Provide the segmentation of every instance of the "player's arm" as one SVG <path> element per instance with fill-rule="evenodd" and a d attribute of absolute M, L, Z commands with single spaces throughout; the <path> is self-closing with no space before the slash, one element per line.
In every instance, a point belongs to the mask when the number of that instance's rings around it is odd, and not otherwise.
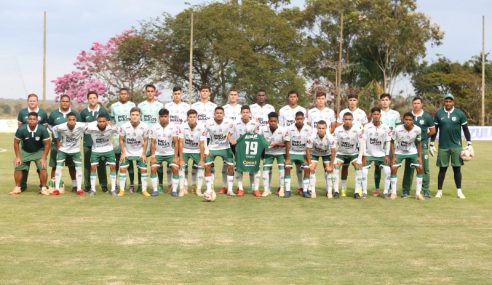
<path fill-rule="evenodd" d="M 119 137 L 119 141 L 121 152 L 120 161 L 124 161 L 126 158 L 126 152 L 125 137 L 123 133 L 121 133 Z"/>
<path fill-rule="evenodd" d="M 43 141 L 44 146 L 44 150 L 41 159 L 41 164 L 44 169 L 47 165 L 47 158 L 50 150 L 51 140 L 49 137 L 49 135 L 46 130 L 46 137 Z"/>
<path fill-rule="evenodd" d="M 149 136 L 147 131 L 144 135 L 144 140 L 142 152 L 140 158 L 144 163 L 147 159 L 147 154 L 146 156 L 147 151 L 147 147 L 149 142 Z M 151 140 L 154 140 L 154 138 L 151 138 Z"/>
<path fill-rule="evenodd" d="M 18 114 L 17 121 L 18 127 L 22 126 L 23 122 L 22 124 L 22 116 L 20 111 Z"/>
<path fill-rule="evenodd" d="M 232 133 L 230 132 L 228 132 L 227 136 L 227 140 L 231 143 L 229 144 L 236 145 L 237 143 L 237 142 Z"/>
<path fill-rule="evenodd" d="M 15 165 L 17 166 L 21 164 L 20 149 L 20 143 L 21 139 L 16 136 L 14 139 L 14 145 L 15 161 Z"/>
<path fill-rule="evenodd" d="M 418 154 L 418 158 L 417 158 L 420 164 L 422 164 L 422 144 L 420 140 L 416 140 L 416 143 L 415 141 L 417 148 Z"/>
<path fill-rule="evenodd" d="M 182 161 L 181 153 L 179 145 L 179 140 L 177 136 L 173 136 L 172 138 L 173 140 L 174 146 L 175 144 L 174 151 L 174 163 L 179 165 L 180 161 Z"/>
<path fill-rule="evenodd" d="M 331 148 L 331 158 L 326 170 L 329 172 L 333 171 L 334 167 L 334 163 L 336 159 L 336 149 L 335 145 L 337 144 L 333 144 L 333 146 Z"/>
<path fill-rule="evenodd" d="M 285 165 L 290 165 L 290 141 L 286 141 L 284 142 L 285 148 Z"/>
<path fill-rule="evenodd" d="M 390 153 L 392 158 L 391 161 L 390 165 L 393 166 L 396 162 L 395 148 L 394 143 L 394 139 L 391 139 L 390 146 Z"/>

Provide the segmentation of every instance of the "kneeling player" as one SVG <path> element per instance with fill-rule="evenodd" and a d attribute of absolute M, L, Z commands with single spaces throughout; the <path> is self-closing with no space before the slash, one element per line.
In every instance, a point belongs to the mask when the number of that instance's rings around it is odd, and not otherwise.
<path fill-rule="evenodd" d="M 165 109 L 161 109 L 159 112 L 159 123 L 151 131 L 151 180 L 153 191 L 151 195 L 154 196 L 159 196 L 157 171 L 162 166 L 163 162 L 167 162 L 167 167 L 171 169 L 173 175 L 172 178 L 172 187 L 171 194 L 174 198 L 178 196 L 177 191 L 179 183 L 178 165 L 179 161 L 178 133 L 176 125 L 169 124 L 169 110 Z"/>
<path fill-rule="evenodd" d="M 421 193 L 423 176 L 422 159 L 421 129 L 413 124 L 414 115 L 410 112 L 404 114 L 403 120 L 404 124 L 396 127 L 392 134 L 391 146 L 392 160 L 392 167 L 391 186 L 392 192 L 390 196 L 391 199 L 395 199 L 397 195 L 397 173 L 398 169 L 402 164 L 402 160 L 408 160 L 410 167 L 415 167 L 417 172 L 416 181 L 416 200 L 425 200 Z"/>
<path fill-rule="evenodd" d="M 311 192 L 311 197 L 316 198 L 316 169 L 319 159 L 321 158 L 325 175 L 326 187 L 326 194 L 329 199 L 332 199 L 333 183 L 333 173 L 334 165 L 333 161 L 336 155 L 336 145 L 333 136 L 327 132 L 327 123 L 323 120 L 317 121 L 317 131 L 312 140 L 311 158 L 310 171 L 310 181 L 309 181 Z"/>

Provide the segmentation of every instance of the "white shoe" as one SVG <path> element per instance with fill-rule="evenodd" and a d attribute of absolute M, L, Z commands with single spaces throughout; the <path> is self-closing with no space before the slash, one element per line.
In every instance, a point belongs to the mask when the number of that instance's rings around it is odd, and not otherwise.
<path fill-rule="evenodd" d="M 236 196 L 236 194 L 232 191 L 228 191 L 227 194 L 229 196 Z"/>
<path fill-rule="evenodd" d="M 458 198 L 461 199 L 466 199 L 465 195 L 461 192 L 458 192 L 457 195 Z"/>
<path fill-rule="evenodd" d="M 266 197 L 272 194 L 271 191 L 265 190 L 264 190 L 261 196 L 264 197 Z"/>
<path fill-rule="evenodd" d="M 311 198 L 316 198 L 316 192 L 314 189 L 311 193 Z"/>
<path fill-rule="evenodd" d="M 443 194 L 442 195 L 442 190 L 438 190 L 435 196 L 435 198 L 442 198 Z"/>
<path fill-rule="evenodd" d="M 327 192 L 326 196 L 327 196 L 328 199 L 332 199 L 333 197 L 333 196 L 332 192 Z"/>
<path fill-rule="evenodd" d="M 279 192 L 278 190 L 278 196 L 280 197 L 284 197 L 285 195 L 284 189 L 283 188 L 280 188 Z"/>
<path fill-rule="evenodd" d="M 50 194 L 50 193 L 47 188 L 43 187 L 40 191 L 39 193 L 43 195 L 49 196 Z"/>
<path fill-rule="evenodd" d="M 416 195 L 416 199 L 419 200 L 425 200 L 425 199 L 421 193 L 417 194 Z"/>

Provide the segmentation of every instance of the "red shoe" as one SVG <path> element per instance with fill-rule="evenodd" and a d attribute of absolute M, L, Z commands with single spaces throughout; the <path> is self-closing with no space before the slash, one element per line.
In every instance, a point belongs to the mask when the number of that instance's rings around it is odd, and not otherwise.
<path fill-rule="evenodd" d="M 298 188 L 297 191 L 300 196 L 304 196 L 303 192 L 303 188 Z"/>
<path fill-rule="evenodd" d="M 50 194 L 53 195 L 60 195 L 60 191 L 59 190 L 55 190 Z"/>
<path fill-rule="evenodd" d="M 238 198 L 239 197 L 243 197 L 245 193 L 244 190 L 238 190 L 237 193 Z"/>
<path fill-rule="evenodd" d="M 227 188 L 226 187 L 222 187 L 221 189 L 220 187 L 219 193 L 222 194 L 226 194 L 227 192 Z"/>
<path fill-rule="evenodd" d="M 261 194 L 259 190 L 254 190 L 252 193 L 253 196 L 257 197 L 261 197 Z"/>
<path fill-rule="evenodd" d="M 85 191 L 81 190 L 79 191 L 78 192 L 77 190 L 76 195 L 81 196 L 85 196 Z"/>

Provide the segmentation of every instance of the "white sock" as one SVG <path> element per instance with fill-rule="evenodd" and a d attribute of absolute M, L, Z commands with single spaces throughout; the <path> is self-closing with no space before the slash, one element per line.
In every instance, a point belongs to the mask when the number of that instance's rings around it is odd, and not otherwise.
<path fill-rule="evenodd" d="M 62 173 L 62 170 L 63 166 L 57 165 L 55 172 L 55 189 L 60 189 L 60 185 Z"/>
<path fill-rule="evenodd" d="M 264 191 L 265 191 L 269 192 L 270 190 L 270 185 L 269 181 L 270 171 L 264 170 L 263 171 L 263 183 Z"/>
<path fill-rule="evenodd" d="M 213 176 L 205 176 L 205 180 L 206 184 L 207 192 L 211 192 L 212 190 Z"/>
<path fill-rule="evenodd" d="M 185 185 L 185 168 L 183 167 L 182 166 L 179 170 L 179 185 L 180 189 L 184 189 Z"/>
<path fill-rule="evenodd" d="M 390 188 L 391 182 L 391 168 L 388 166 L 383 166 L 384 178 L 384 189 L 383 194 L 387 194 Z"/>
<path fill-rule="evenodd" d="M 142 188 L 142 192 L 147 191 L 147 173 L 141 173 L 141 178 Z"/>
<path fill-rule="evenodd" d="M 260 174 L 259 172 L 255 172 L 254 174 L 253 172 L 253 180 L 252 187 L 253 191 L 258 191 L 260 187 Z"/>
<path fill-rule="evenodd" d="M 326 189 L 327 193 L 330 193 L 331 195 L 333 188 L 333 173 L 331 173 L 325 172 Z"/>
<path fill-rule="evenodd" d="M 240 190 L 244 190 L 243 187 L 243 173 L 238 171 L 235 174 L 237 182 L 238 188 Z"/>
<path fill-rule="evenodd" d="M 116 189 L 116 172 L 114 171 L 112 172 L 110 172 L 111 189 L 111 190 L 113 193 Z"/>
<path fill-rule="evenodd" d="M 339 193 L 339 187 L 340 179 L 339 174 L 340 170 L 339 168 L 335 168 L 332 177 L 333 186 L 334 190 L 335 193 Z"/>
<path fill-rule="evenodd" d="M 358 169 L 356 169 L 355 172 L 356 179 L 355 186 L 355 191 L 356 193 L 360 193 L 362 189 L 362 177 L 363 175 L 362 170 Z"/>
<path fill-rule="evenodd" d="M 227 184 L 227 192 L 232 192 L 233 190 L 234 176 L 230 176 L 228 175 L 226 176 Z"/>
<path fill-rule="evenodd" d="M 197 181 L 193 183 L 196 183 L 197 187 L 197 191 L 201 191 L 202 186 L 204 178 L 204 169 L 200 167 L 197 171 L 196 174 L 196 180 L 191 180 L 193 181 Z M 193 174 L 192 175 L 193 177 Z"/>
<path fill-rule="evenodd" d="M 119 176 L 120 187 L 120 191 L 125 191 L 126 175 L 126 173 L 121 173 L 121 170 Z"/>
<path fill-rule="evenodd" d="M 392 177 L 390 178 L 391 182 L 391 187 L 392 193 L 395 193 L 396 195 L 397 191 L 397 177 L 395 176 L 396 177 Z"/>
<path fill-rule="evenodd" d="M 421 193 L 422 187 L 423 177 L 419 175 L 417 175 L 416 180 L 416 195 L 419 195 Z"/>
<path fill-rule="evenodd" d="M 308 192 L 310 184 L 310 180 L 309 177 L 304 177 L 303 180 L 303 192 Z"/>
<path fill-rule="evenodd" d="M 316 173 L 314 172 L 310 174 L 309 179 L 309 189 L 314 192 L 315 191 L 316 181 Z"/>
<path fill-rule="evenodd" d="M 223 164 L 222 173 L 222 185 L 228 185 L 227 182 L 228 184 L 227 175 L 227 168 L 225 163 Z"/>
<path fill-rule="evenodd" d="M 284 177 L 285 183 L 285 191 L 286 191 L 290 192 L 291 190 L 291 178 L 290 176 L 286 176 Z"/>
<path fill-rule="evenodd" d="M 96 192 L 96 176 L 97 178 L 96 172 L 91 172 L 90 174 L 91 190 L 92 192 Z"/>
<path fill-rule="evenodd" d="M 346 190 L 347 186 L 347 180 L 346 179 L 342 179 L 341 182 L 343 191 L 344 190 Z"/>
<path fill-rule="evenodd" d="M 285 184 L 285 168 L 283 167 L 279 167 L 279 186 L 282 190 L 284 188 Z M 270 177 L 270 182 L 271 180 L 271 178 L 272 172 L 269 173 Z M 290 192 L 290 187 L 289 190 Z"/>
<path fill-rule="evenodd" d="M 82 168 L 81 166 L 77 166 L 75 167 L 76 173 L 76 183 L 77 191 L 81 191 L 82 189 L 82 181 L 83 173 Z"/>
<path fill-rule="evenodd" d="M 362 181 L 361 179 L 362 192 L 365 194 L 367 194 L 368 183 L 367 182 L 367 178 L 369 170 L 367 167 L 363 167 L 362 170 Z"/>
<path fill-rule="evenodd" d="M 155 174 L 151 174 L 150 178 L 153 191 L 153 192 L 157 192 L 158 190 L 158 177 L 156 172 Z"/>
<path fill-rule="evenodd" d="M 172 190 L 173 192 L 177 192 L 179 184 L 179 174 L 178 176 L 174 176 L 173 174 L 172 179 Z"/>
<path fill-rule="evenodd" d="M 255 173 L 253 172 L 249 172 L 249 176 L 250 190 L 253 191 L 255 190 L 254 179 L 254 177 Z"/>
<path fill-rule="evenodd" d="M 200 181 L 200 186 L 198 189 L 198 179 L 204 180 L 204 172 L 203 168 L 199 167 L 198 168 L 194 167 L 193 166 L 191 172 L 192 180 L 192 184 L 193 184 L 197 185 L 197 189 L 201 190 L 201 188 L 203 181 Z M 188 176 L 186 171 L 185 170 L 186 175 L 185 184 L 186 186 L 188 184 L 188 180 L 187 178 Z M 199 178 L 199 175 L 201 169 L 202 171 L 201 178 Z"/>
<path fill-rule="evenodd" d="M 302 166 L 296 166 L 296 174 L 297 178 L 298 188 L 302 188 L 303 186 L 303 179 L 302 170 Z"/>

